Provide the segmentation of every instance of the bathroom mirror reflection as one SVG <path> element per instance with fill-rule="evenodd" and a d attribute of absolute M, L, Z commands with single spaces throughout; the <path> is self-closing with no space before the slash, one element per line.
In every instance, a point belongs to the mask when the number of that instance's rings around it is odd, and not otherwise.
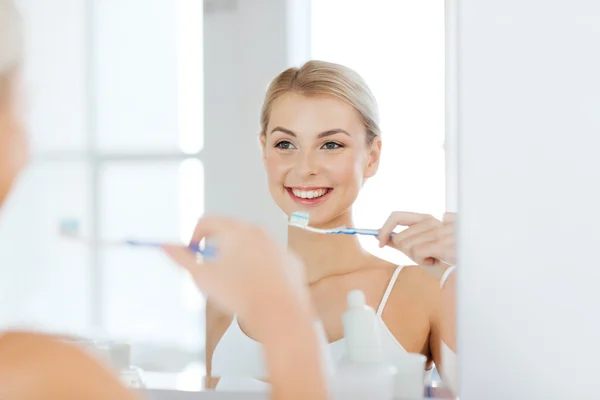
<path fill-rule="evenodd" d="M 454 348 L 453 316 L 453 258 L 424 251 L 432 236 L 452 248 L 456 205 L 452 161 L 453 130 L 446 117 L 448 59 L 445 51 L 447 18 L 443 1 L 243 0 L 186 0 L 54 2 L 18 0 L 27 29 L 24 80 L 31 111 L 25 117 L 32 144 L 31 162 L 2 213 L 0 236 L 0 272 L 2 309 L 0 323 L 72 336 L 129 371 L 143 371 L 149 386 L 196 390 L 262 390 L 264 367 L 255 335 L 241 321 L 218 308 L 198 292 L 190 277 L 156 250 L 105 246 L 109 241 L 126 239 L 189 241 L 197 219 L 207 212 L 229 215 L 260 224 L 303 259 L 311 297 L 334 365 L 344 362 L 347 352 L 343 319 L 349 291 L 361 290 L 378 326 L 381 351 L 400 370 L 407 367 L 413 375 L 403 377 L 431 397 L 451 395 L 439 374 L 443 352 Z M 331 229 L 342 226 L 401 234 L 388 240 L 367 234 L 320 234 L 286 224 L 294 211 L 306 211 L 312 228 Z M 64 238 L 65 231 L 84 240 Z M 36 237 L 36 251 L 31 251 L 31 237 Z"/>

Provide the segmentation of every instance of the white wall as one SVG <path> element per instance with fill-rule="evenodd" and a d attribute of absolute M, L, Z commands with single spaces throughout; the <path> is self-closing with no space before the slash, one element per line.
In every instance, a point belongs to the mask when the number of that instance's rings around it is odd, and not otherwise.
<path fill-rule="evenodd" d="M 600 275 L 596 253 L 600 243 L 600 159 L 597 152 L 600 147 L 600 2 L 593 0 L 544 1 L 501 0 L 491 1 L 461 0 L 458 9 L 458 51 L 459 201 L 460 222 L 459 229 L 459 355 L 461 363 L 461 399 L 569 399 L 598 397 L 598 362 L 600 355 L 599 287 Z"/>
<path fill-rule="evenodd" d="M 456 212 L 458 209 L 458 171 L 457 167 L 458 159 L 458 147 L 457 116 L 458 96 L 457 89 L 458 83 L 457 76 L 458 62 L 457 39 L 458 21 L 457 16 L 459 0 L 444 0 L 445 18 L 445 66 L 444 70 L 445 76 L 445 140 L 444 144 L 445 154 L 445 208 L 447 212 Z"/>

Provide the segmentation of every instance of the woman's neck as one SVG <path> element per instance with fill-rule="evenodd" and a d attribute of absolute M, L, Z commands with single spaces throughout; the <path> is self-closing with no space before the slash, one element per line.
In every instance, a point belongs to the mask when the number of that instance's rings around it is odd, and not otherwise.
<path fill-rule="evenodd" d="M 362 248 L 356 235 L 328 235 L 311 232 L 293 227 L 288 227 L 288 247 L 302 259 L 305 265 L 308 283 L 311 284 L 329 276 L 345 274 L 359 269 L 368 253 Z M 353 226 L 351 211 L 340 216 L 330 223 L 327 227 Z"/>

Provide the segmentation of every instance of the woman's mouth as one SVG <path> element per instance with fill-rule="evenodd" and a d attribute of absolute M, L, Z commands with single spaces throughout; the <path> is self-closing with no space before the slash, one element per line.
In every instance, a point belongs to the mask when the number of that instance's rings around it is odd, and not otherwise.
<path fill-rule="evenodd" d="M 306 188 L 296 187 L 286 187 L 286 189 L 293 200 L 298 203 L 306 205 L 316 205 L 321 203 L 325 201 L 329 196 L 333 190 L 332 188 L 324 187 L 310 187 Z"/>

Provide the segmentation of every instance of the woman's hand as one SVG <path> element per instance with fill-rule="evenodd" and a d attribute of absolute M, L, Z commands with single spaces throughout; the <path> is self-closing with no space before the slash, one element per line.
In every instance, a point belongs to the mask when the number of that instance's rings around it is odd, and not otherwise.
<path fill-rule="evenodd" d="M 191 243 L 197 245 L 204 237 L 216 241 L 216 256 L 199 263 L 196 254 L 183 246 L 164 245 L 163 249 L 176 263 L 188 270 L 201 290 L 227 311 L 238 315 L 245 320 L 254 321 L 261 317 L 261 311 L 268 309 L 273 311 L 273 305 L 279 303 L 304 307 L 308 310 L 309 299 L 304 280 L 303 266 L 300 260 L 270 238 L 262 229 L 227 218 L 213 217 L 204 217 L 197 225 Z"/>
<path fill-rule="evenodd" d="M 419 265 L 436 266 L 443 264 L 455 265 L 456 260 L 455 237 L 455 213 L 446 213 L 442 222 L 430 215 L 404 212 L 393 212 L 379 231 L 379 247 L 389 246 L 401 251 Z M 395 226 L 405 226 L 408 228 L 392 235 Z"/>
<path fill-rule="evenodd" d="M 259 341 L 264 344 L 264 352 L 268 370 L 268 378 L 272 385 L 271 397 L 275 400 L 302 400 L 307 399 L 324 400 L 328 395 L 317 332 L 314 328 L 309 296 L 301 261 L 269 238 L 263 230 L 230 219 L 210 217 L 204 218 L 198 223 L 191 244 L 198 244 L 205 236 L 216 241 L 214 257 L 198 264 L 196 255 L 187 248 L 180 246 L 163 246 L 164 250 L 171 258 L 190 272 L 199 288 L 224 308 L 240 317 L 252 331 L 259 333 Z"/>

